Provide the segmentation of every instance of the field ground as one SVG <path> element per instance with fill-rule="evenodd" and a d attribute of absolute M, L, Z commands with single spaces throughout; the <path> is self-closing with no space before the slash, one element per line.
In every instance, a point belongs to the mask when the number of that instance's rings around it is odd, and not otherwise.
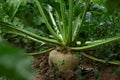
<path fill-rule="evenodd" d="M 34 67 L 36 71 L 36 79 L 34 80 L 120 80 L 120 74 L 115 74 L 111 71 L 115 70 L 114 71 L 119 68 L 120 68 L 120 66 L 112 65 L 105 64 L 92 61 L 93 60 L 89 60 L 85 58 L 83 58 L 83 60 L 81 64 L 82 67 L 84 68 L 81 73 L 77 73 L 77 69 L 76 71 L 74 71 L 58 72 L 58 71 L 54 69 L 54 70 L 50 68 L 50 66 L 48 64 L 48 54 L 44 54 L 46 55 L 39 55 L 35 56 L 35 60 L 33 64 Z M 98 78 L 98 79 L 95 78 L 99 77 Z M 98 71 L 95 71 L 96 70 Z M 85 79 L 82 79 L 83 78 Z"/>

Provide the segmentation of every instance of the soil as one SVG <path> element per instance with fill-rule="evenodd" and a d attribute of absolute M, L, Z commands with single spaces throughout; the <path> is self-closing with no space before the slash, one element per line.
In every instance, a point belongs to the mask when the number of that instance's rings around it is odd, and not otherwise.
<path fill-rule="evenodd" d="M 36 71 L 36 75 L 35 80 L 120 80 L 120 71 L 119 74 L 113 72 L 116 71 L 114 70 L 120 69 L 120 66 L 106 64 L 95 62 L 91 60 L 84 58 L 83 59 L 79 67 L 74 71 L 69 71 L 59 72 L 56 68 L 52 69 L 48 64 L 48 54 L 44 54 L 42 55 L 38 55 L 34 56 L 35 59 L 33 65 Z"/>

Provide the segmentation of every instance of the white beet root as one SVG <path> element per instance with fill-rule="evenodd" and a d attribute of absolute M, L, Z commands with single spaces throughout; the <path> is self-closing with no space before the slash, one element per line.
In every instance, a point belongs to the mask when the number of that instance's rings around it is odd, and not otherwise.
<path fill-rule="evenodd" d="M 64 51 L 59 51 L 55 49 L 56 50 L 52 50 L 49 54 L 49 65 L 53 67 L 54 66 L 56 66 L 59 70 L 60 71 L 71 70 L 75 70 L 79 64 L 79 59 L 76 54 L 73 53 L 69 51 L 65 53 L 62 52 Z"/>

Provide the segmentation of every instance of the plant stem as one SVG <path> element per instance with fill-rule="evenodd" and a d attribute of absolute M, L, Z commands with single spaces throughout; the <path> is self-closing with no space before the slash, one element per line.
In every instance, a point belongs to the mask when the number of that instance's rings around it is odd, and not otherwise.
<path fill-rule="evenodd" d="M 35 0 L 36 4 L 41 15 L 45 21 L 45 23 L 47 27 L 50 32 L 57 40 L 61 41 L 61 37 L 60 39 L 59 35 L 57 35 L 57 33 L 53 30 L 46 17 L 40 4 L 38 0 Z"/>
<path fill-rule="evenodd" d="M 73 0 L 69 0 L 69 11 L 68 24 L 68 34 L 67 38 L 68 36 L 67 41 L 67 45 L 69 46 L 72 40 L 72 26 L 73 14 Z M 67 33 L 66 32 L 66 34 L 67 34 Z"/>
<path fill-rule="evenodd" d="M 49 13 L 51 20 L 53 24 L 53 27 L 56 32 L 57 35 L 59 35 L 63 43 L 63 40 L 64 42 L 62 34 L 58 26 L 60 25 L 57 26 L 57 25 L 52 13 L 51 12 L 50 10 Z"/>
<path fill-rule="evenodd" d="M 95 61 L 102 62 L 102 63 L 106 63 L 106 61 L 105 60 L 96 58 L 90 55 L 86 54 L 83 52 L 81 54 L 86 57 Z M 109 61 L 108 63 L 116 65 L 120 65 L 120 61 Z"/>
<path fill-rule="evenodd" d="M 55 13 L 56 18 L 58 22 L 57 21 L 58 25 L 58 28 L 62 37 L 62 39 L 64 35 L 63 34 L 63 26 L 62 28 L 61 24 L 60 16 L 57 11 Z M 65 40 L 63 40 L 63 41 L 64 41 Z"/>
<path fill-rule="evenodd" d="M 62 44 L 57 41 L 53 39 L 50 39 L 45 37 L 39 36 L 35 34 L 25 30 L 18 28 L 15 26 L 13 26 L 9 24 L 4 22 L 0 22 L 0 27 L 1 27 L 8 30 L 9 29 L 13 31 L 14 32 L 20 33 L 27 36 L 40 41 L 51 43 L 59 45 L 60 45 Z"/>
<path fill-rule="evenodd" d="M 20 0 L 15 9 L 11 17 L 10 21 L 12 21 L 18 10 L 23 0 Z"/>
<path fill-rule="evenodd" d="M 74 31 L 73 37 L 73 41 L 76 40 L 76 39 L 80 32 L 80 29 L 85 19 L 85 18 L 87 11 L 87 10 L 89 6 L 90 0 L 87 0 L 85 9 L 84 10 L 82 17 L 82 19 L 79 26 L 78 25 Z"/>
<path fill-rule="evenodd" d="M 66 33 L 67 32 L 67 26 L 66 26 L 67 24 L 66 24 L 66 17 L 65 18 L 66 14 L 65 14 L 65 5 L 63 0 L 59 0 L 60 1 L 60 11 L 61 11 L 61 16 L 62 16 L 62 23 L 63 25 L 61 26 L 62 27 L 62 33 L 63 35 L 62 36 L 63 36 L 63 43 L 64 43 L 64 45 L 66 45 L 66 42 L 67 42 Z M 61 22 L 60 23 L 61 23 Z M 63 27 L 62 26 L 63 26 Z"/>
<path fill-rule="evenodd" d="M 38 43 L 44 43 L 44 42 L 36 39 L 29 36 L 27 36 L 24 34 L 16 32 L 10 31 L 6 32 L 6 33 L 18 35 L 22 36 L 26 38 L 34 41 Z"/>
<path fill-rule="evenodd" d="M 120 40 L 120 36 L 116 36 L 118 37 L 115 37 L 104 39 L 96 43 L 93 41 L 93 45 L 92 43 L 88 45 L 81 47 L 71 47 L 72 50 L 85 50 L 96 47 L 101 45 L 115 41 Z"/>
<path fill-rule="evenodd" d="M 26 54 L 29 56 L 32 56 L 42 54 L 44 54 L 54 49 L 55 48 L 51 48 L 43 51 L 31 53 Z"/>

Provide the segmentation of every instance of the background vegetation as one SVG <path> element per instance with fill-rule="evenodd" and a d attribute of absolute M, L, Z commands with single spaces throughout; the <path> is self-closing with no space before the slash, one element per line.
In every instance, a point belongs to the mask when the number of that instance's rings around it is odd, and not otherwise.
<path fill-rule="evenodd" d="M 27 52 L 38 52 L 47 48 L 48 48 L 49 44 L 35 42 L 31 40 L 30 41 L 27 37 L 25 38 L 22 37 L 14 34 L 13 35 L 11 31 L 7 31 L 3 29 L 0 29 L 0 38 L 2 39 L 0 43 L 0 72 L 1 80 L 7 77 L 8 78 L 12 80 L 29 80 L 31 79 L 27 79 L 32 75 L 33 75 L 30 71 L 30 67 L 31 59 L 27 59 L 29 58 L 25 56 L 26 51 Z M 119 7 L 116 8 L 116 6 L 112 8 L 111 9 L 109 5 L 113 3 L 112 2 L 105 5 L 103 0 L 92 0 L 90 7 L 86 15 L 84 24 L 81 29 L 81 31 L 79 35 L 83 37 L 79 39 L 84 41 L 83 42 L 87 39 L 88 40 L 96 40 L 98 39 L 111 37 L 115 36 L 120 35 L 120 16 Z M 34 0 L 0 0 L 0 21 L 2 21 L 10 23 L 21 28 L 32 32 L 39 35 L 50 37 L 52 37 L 53 36 L 49 35 L 49 31 L 46 29 L 44 20 L 42 18 L 39 14 L 39 13 L 35 4 L 34 5 Z M 96 54 L 92 54 L 96 57 L 101 58 L 106 60 L 106 62 L 110 60 L 120 60 L 120 41 L 116 41 L 116 42 L 111 43 L 98 47 L 95 48 Z M 80 5 L 79 3 L 75 8 L 76 15 L 79 13 L 83 13 L 83 9 L 85 2 L 84 0 L 80 0 Z M 41 2 L 52 4 L 50 5 L 57 8 L 56 9 L 59 7 L 57 1 L 55 2 L 52 0 L 41 0 Z M 23 52 L 16 48 L 12 46 L 9 46 L 9 44 L 3 41 L 6 41 L 13 44 L 15 46 L 19 47 L 19 48 L 24 50 L 25 52 Z M 44 11 L 49 15 L 48 13 L 47 12 L 50 10 L 46 4 L 41 5 L 44 6 Z M 26 76 L 22 75 L 22 73 L 26 74 Z M 26 66 L 29 67 L 29 68 L 26 69 Z M 118 9 L 114 11 L 113 12 L 114 9 Z M 49 20 L 49 16 L 47 17 Z M 11 72 L 13 72 L 12 74 L 11 76 Z M 108 14 L 107 12 L 108 9 Z M 9 68 L 8 66 L 9 64 Z"/>

